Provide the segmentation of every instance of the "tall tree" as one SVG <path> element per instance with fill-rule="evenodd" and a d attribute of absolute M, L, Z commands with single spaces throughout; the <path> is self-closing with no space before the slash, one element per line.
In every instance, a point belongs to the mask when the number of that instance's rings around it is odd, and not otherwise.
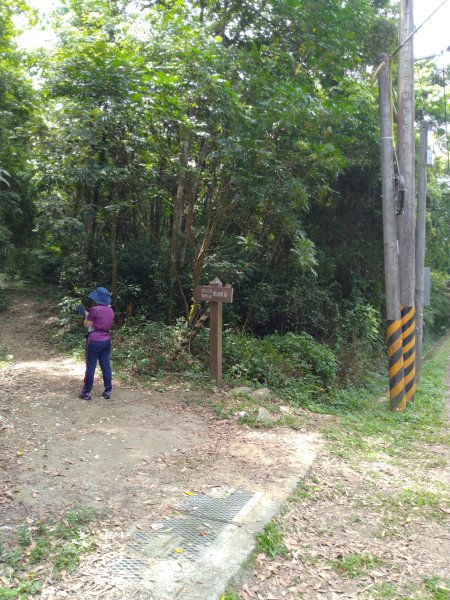
<path fill-rule="evenodd" d="M 0 167 L 2 171 L 2 179 L 0 183 L 0 242 L 1 264 L 13 259 L 12 249 L 15 247 L 30 246 L 33 227 L 33 197 L 30 182 L 33 171 L 30 159 L 30 139 L 35 126 L 35 106 L 37 97 L 33 90 L 30 78 L 27 73 L 24 53 L 18 49 L 15 39 L 19 32 L 14 23 L 14 17 L 20 14 L 32 16 L 29 12 L 25 3 L 17 0 L 5 0 L 0 7 Z"/>

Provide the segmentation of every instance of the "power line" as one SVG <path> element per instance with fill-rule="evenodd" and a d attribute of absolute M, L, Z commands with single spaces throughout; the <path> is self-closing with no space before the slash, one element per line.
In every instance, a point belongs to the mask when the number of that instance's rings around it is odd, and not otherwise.
<path fill-rule="evenodd" d="M 423 21 L 421 25 L 415 28 L 406 38 L 395 50 L 390 57 L 394 57 L 399 51 L 402 47 L 406 45 L 411 38 L 426 24 L 434 15 L 447 1 L 448 0 L 443 0 L 443 2 Z"/>

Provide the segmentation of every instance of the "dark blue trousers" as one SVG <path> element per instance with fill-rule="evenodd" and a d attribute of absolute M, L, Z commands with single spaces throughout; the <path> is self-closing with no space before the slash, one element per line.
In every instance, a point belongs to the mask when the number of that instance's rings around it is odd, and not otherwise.
<path fill-rule="evenodd" d="M 110 339 L 102 341 L 90 341 L 89 336 L 88 335 L 86 347 L 86 369 L 83 389 L 82 394 L 90 394 L 93 386 L 94 378 L 97 362 L 99 362 L 103 377 L 104 387 L 104 392 L 111 393 L 112 389 L 112 372 L 110 362 L 111 343 Z"/>

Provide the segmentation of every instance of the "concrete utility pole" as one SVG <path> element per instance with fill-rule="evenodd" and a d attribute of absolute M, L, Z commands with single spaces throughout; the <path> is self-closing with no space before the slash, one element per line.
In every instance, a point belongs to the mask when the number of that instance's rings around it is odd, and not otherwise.
<path fill-rule="evenodd" d="M 415 295 L 416 317 L 416 381 L 420 381 L 421 365 L 423 330 L 424 283 L 425 238 L 426 224 L 426 204 L 427 182 L 427 156 L 428 134 L 428 123 L 425 121 L 421 121 L 420 128 L 419 162 L 418 183 L 418 191 L 416 225 L 415 272 Z"/>
<path fill-rule="evenodd" d="M 397 150 L 400 174 L 403 176 L 405 189 L 403 212 L 397 216 L 397 232 L 399 247 L 400 300 L 402 311 L 402 329 L 404 362 L 405 392 L 406 402 L 413 401 L 415 393 L 415 320 L 414 316 L 415 288 L 415 228 L 414 224 L 415 208 L 415 154 L 414 131 L 414 66 L 413 43 L 413 0 L 400 0 L 400 22 L 398 80 L 398 131 Z"/>
<path fill-rule="evenodd" d="M 404 390 L 403 358 L 399 284 L 399 271 L 394 199 L 393 139 L 390 105 L 390 98 L 391 84 L 389 74 L 389 64 L 387 54 L 382 54 L 379 60 L 380 64 L 378 76 L 379 85 L 380 131 L 382 182 L 383 231 L 384 249 L 385 281 L 388 355 L 389 363 L 390 410 L 403 410 L 406 404 Z"/>

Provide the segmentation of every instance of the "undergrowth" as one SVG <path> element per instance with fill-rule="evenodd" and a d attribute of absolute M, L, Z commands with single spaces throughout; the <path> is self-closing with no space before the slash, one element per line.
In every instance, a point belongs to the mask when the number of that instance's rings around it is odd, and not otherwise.
<path fill-rule="evenodd" d="M 8 308 L 9 304 L 9 300 L 4 290 L 0 287 L 0 312 L 2 312 L 6 310 Z"/>
<path fill-rule="evenodd" d="M 95 548 L 95 541 L 90 526 L 94 519 L 100 517 L 97 513 L 78 504 L 58 520 L 29 520 L 17 529 L 12 537 L 0 541 L 0 600 L 6 600 L 25 599 L 41 593 L 42 589 L 42 581 L 57 580 L 61 574 L 74 571 L 80 562 L 82 555 L 91 551 Z"/>
<path fill-rule="evenodd" d="M 386 358 L 380 361 L 380 353 L 374 353 L 370 370 L 346 372 L 340 362 L 342 351 L 337 344 L 335 351 L 304 333 L 273 334 L 260 337 L 228 330 L 223 334 L 223 374 L 225 386 L 247 385 L 253 388 L 267 386 L 280 401 L 293 407 L 305 408 L 313 412 L 344 415 L 355 431 L 355 438 L 361 429 L 371 432 L 372 443 L 376 445 L 376 435 L 395 424 L 394 439 L 406 447 L 412 437 L 403 434 L 410 422 L 422 421 L 435 390 L 433 381 L 424 377 L 417 398 L 421 396 L 427 400 L 420 403 L 420 410 L 408 411 L 400 416 L 386 411 Z M 204 327 L 186 350 L 181 348 L 181 343 L 189 330 L 183 318 L 173 325 L 136 317 L 113 329 L 112 363 L 115 375 L 128 382 L 138 379 L 141 384 L 164 386 L 165 382 L 175 379 L 203 387 L 211 387 L 209 375 L 209 331 Z M 79 358 L 83 358 L 85 341 L 80 319 L 75 316 L 74 308 L 78 300 L 65 298 L 61 304 L 60 322 L 54 337 Z M 360 350 L 353 358 L 354 363 L 367 364 L 369 347 Z M 436 413 L 433 409 L 429 415 L 431 422 L 438 423 Z M 347 435 L 348 445 L 363 444 Z M 384 397 L 381 402 L 372 401 L 375 396 Z M 361 413 L 371 417 L 361 421 Z M 288 426 L 290 421 L 287 416 L 284 423 Z M 334 434 L 342 437 L 345 433 L 331 434 L 330 440 Z"/>
<path fill-rule="evenodd" d="M 281 530 L 276 521 L 270 521 L 256 536 L 256 542 L 255 553 L 263 553 L 271 558 L 275 558 L 277 556 L 285 556 L 289 553 L 283 541 L 283 535 Z"/>
<path fill-rule="evenodd" d="M 444 400 L 445 382 L 442 375 L 445 371 L 450 349 L 450 338 L 446 338 L 440 351 L 424 363 L 421 380 L 417 387 L 415 401 L 409 405 L 403 413 L 394 413 L 389 411 L 386 397 L 377 398 L 374 394 L 360 394 L 357 404 L 353 402 L 346 404 L 347 408 L 353 404 L 354 409 L 343 414 L 340 425 L 326 428 L 324 432 L 334 452 L 343 458 L 362 452 L 367 455 L 383 455 L 401 460 L 402 453 L 406 456 L 418 442 L 449 444 L 449 439 L 442 429 L 445 422 L 445 407 Z"/>
<path fill-rule="evenodd" d="M 232 331 L 225 331 L 223 338 L 223 373 L 225 386 L 248 385 L 253 387 L 268 386 L 278 396 L 291 404 L 324 411 L 331 406 L 341 407 L 343 400 L 339 392 L 338 374 L 340 367 L 336 356 L 330 348 L 317 342 L 310 335 L 289 333 L 283 335 L 273 334 L 262 338 Z M 202 386 L 209 386 L 209 330 L 203 329 L 187 350 L 181 348 L 181 342 L 189 331 L 183 319 L 173 326 L 140 318 L 134 318 L 112 331 L 113 342 L 112 363 L 115 374 L 128 381 L 139 379 L 140 383 L 153 383 L 180 376 L 188 382 Z M 83 358 L 85 341 L 81 320 L 74 315 L 74 301 L 62 303 L 58 328 L 54 332 L 54 341 L 78 358 Z"/>

